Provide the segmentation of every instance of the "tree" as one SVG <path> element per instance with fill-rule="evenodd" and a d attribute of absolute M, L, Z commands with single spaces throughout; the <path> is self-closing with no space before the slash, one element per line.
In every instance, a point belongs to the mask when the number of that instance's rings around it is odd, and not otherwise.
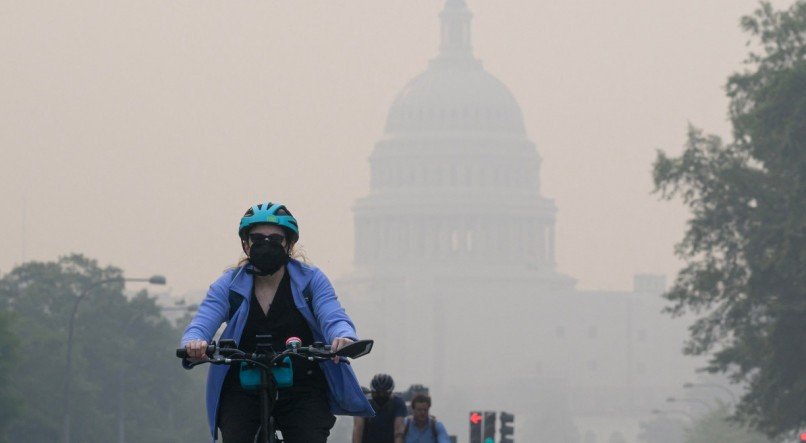
<path fill-rule="evenodd" d="M 184 371 L 173 354 L 180 332 L 163 317 L 153 298 L 143 291 L 130 300 L 123 294 L 123 282 L 110 282 L 93 288 L 80 305 L 75 322 L 71 395 L 71 436 L 73 441 L 90 442 L 118 441 L 118 422 L 122 416 L 129 441 L 177 442 L 205 440 L 207 433 L 204 410 L 202 371 Z M 54 262 L 30 262 L 19 266 L 0 278 L 0 312 L 15 317 L 11 327 L 20 351 L 8 372 L 15 377 L 9 387 L 11 394 L 23 400 L 20 411 L 2 435 L 12 441 L 56 441 L 60 439 L 67 326 L 76 297 L 97 281 L 122 277 L 124 271 L 113 267 L 100 268 L 95 262 L 80 255 L 71 255 Z"/>
<path fill-rule="evenodd" d="M 687 262 L 665 297 L 672 302 L 667 311 L 676 316 L 691 311 L 697 315 L 685 353 L 711 355 L 707 371 L 727 373 L 734 383 L 744 383 L 748 387 L 737 407 L 735 418 L 771 436 L 791 433 L 806 423 L 806 255 L 806 1 L 798 0 L 791 8 L 778 12 L 765 2 L 753 15 L 742 18 L 742 26 L 760 47 L 747 60 L 748 69 L 729 78 L 727 86 L 734 140 L 728 143 L 691 127 L 683 155 L 674 159 L 661 152 L 654 165 L 655 190 L 668 200 L 680 196 L 693 215 L 676 253 Z"/>
<path fill-rule="evenodd" d="M 693 423 L 692 428 L 687 431 L 685 443 L 708 443 L 719 442 L 742 443 L 773 443 L 767 437 L 760 433 L 744 426 L 734 420 L 731 420 L 729 410 L 727 406 L 723 404 L 717 409 L 707 414 Z"/>
<path fill-rule="evenodd" d="M 12 386 L 15 381 L 12 376 L 13 363 L 18 354 L 17 351 L 17 340 L 11 331 L 12 315 L 8 312 L 0 311 L 0 347 L 3 351 L 3 357 L 0 361 L 0 442 L 5 442 L 10 441 L 4 435 L 9 426 L 19 413 L 20 403 L 20 399 L 14 395 Z"/>
<path fill-rule="evenodd" d="M 639 423 L 640 430 L 638 437 L 638 441 L 644 443 L 683 443 L 685 436 L 685 429 L 683 423 L 678 419 L 670 417 L 666 415 L 661 415 L 650 420 Z"/>

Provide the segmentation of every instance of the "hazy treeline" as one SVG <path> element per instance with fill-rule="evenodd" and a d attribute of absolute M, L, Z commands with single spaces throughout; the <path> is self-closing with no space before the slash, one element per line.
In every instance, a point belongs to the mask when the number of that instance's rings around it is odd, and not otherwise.
<path fill-rule="evenodd" d="M 660 153 L 653 169 L 656 188 L 664 198 L 681 198 L 691 211 L 688 229 L 677 250 L 686 263 L 666 297 L 672 304 L 669 310 L 674 316 L 692 311 L 700 317 L 693 326 L 685 353 L 711 356 L 707 371 L 726 374 L 731 380 L 747 388 L 733 412 L 736 420 L 773 438 L 792 438 L 806 426 L 806 273 L 806 0 L 797 0 L 789 9 L 777 10 L 765 1 L 754 14 L 742 18 L 742 27 L 751 37 L 749 54 L 744 70 L 731 76 L 727 83 L 733 138 L 729 142 L 691 127 L 684 152 L 677 158 Z M 737 440 L 712 437 L 687 440 L 691 443 L 703 441 L 733 441 Z M 706 424 L 696 423 L 695 433 Z"/>
<path fill-rule="evenodd" d="M 181 331 L 164 317 L 154 298 L 142 291 L 130 299 L 124 295 L 122 281 L 114 281 L 93 287 L 79 305 L 75 320 L 72 357 L 71 416 L 71 442 L 119 442 L 119 424 L 122 412 L 126 441 L 171 442 L 203 441 L 207 432 L 204 410 L 203 380 L 206 370 L 185 371 L 173 354 Z M 95 261 L 79 255 L 71 255 L 52 262 L 31 262 L 20 265 L 0 278 L 0 348 L 4 352 L 0 364 L 0 441 L 60 442 L 62 432 L 68 323 L 77 297 L 98 281 L 123 277 L 123 270 L 112 267 L 100 268 Z"/>

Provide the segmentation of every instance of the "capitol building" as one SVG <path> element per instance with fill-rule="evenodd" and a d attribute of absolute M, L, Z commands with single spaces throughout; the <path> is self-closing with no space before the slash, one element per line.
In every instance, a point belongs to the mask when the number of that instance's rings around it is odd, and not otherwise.
<path fill-rule="evenodd" d="M 359 335 L 377 340 L 372 355 L 355 367 L 365 385 L 376 372 L 392 373 L 401 388 L 417 382 L 429 387 L 434 398 L 434 412 L 461 441 L 467 441 L 467 413 L 472 410 L 508 411 L 515 414 L 516 442 L 636 443 L 640 422 L 653 418 L 651 412 L 693 378 L 695 363 L 681 354 L 687 325 L 660 313 L 665 303 L 660 296 L 666 284 L 664 276 L 636 275 L 632 291 L 578 291 L 574 277 L 558 272 L 555 263 L 556 202 L 541 192 L 541 156 L 526 132 L 521 109 L 514 95 L 473 56 L 471 34 L 472 14 L 464 0 L 447 0 L 441 15 L 441 46 L 425 71 L 405 85 L 391 106 L 383 133 L 370 156 L 371 175 L 370 192 L 355 203 L 355 264 L 351 273 L 334 282 L 344 305 L 359 327 Z"/>

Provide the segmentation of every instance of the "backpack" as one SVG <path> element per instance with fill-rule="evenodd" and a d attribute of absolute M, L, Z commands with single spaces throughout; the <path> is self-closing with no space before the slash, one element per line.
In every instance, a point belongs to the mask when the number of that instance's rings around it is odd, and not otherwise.
<path fill-rule="evenodd" d="M 434 415 L 429 415 L 429 423 L 434 441 L 437 441 L 437 432 L 436 425 L 437 421 Z M 404 440 L 408 433 L 410 426 L 413 421 L 413 416 L 409 415 L 411 416 L 406 417 L 405 421 Z"/>

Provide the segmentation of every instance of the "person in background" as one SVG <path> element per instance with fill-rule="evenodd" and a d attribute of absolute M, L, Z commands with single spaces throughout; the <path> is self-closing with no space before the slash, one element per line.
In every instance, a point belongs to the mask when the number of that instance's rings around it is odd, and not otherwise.
<path fill-rule="evenodd" d="M 403 441 L 406 443 L 449 443 L 450 441 L 448 434 L 444 425 L 433 416 L 429 414 L 431 403 L 431 399 L 428 395 L 422 394 L 418 394 L 411 399 L 412 415 L 406 418 L 404 426 L 404 437 Z"/>
<path fill-rule="evenodd" d="M 404 419 L 407 414 L 407 408 L 404 400 L 398 396 L 393 394 L 394 386 L 393 378 L 386 374 L 377 374 L 372 379 L 370 391 L 371 395 L 370 402 L 377 416 L 370 418 L 355 416 L 352 443 L 403 443 Z"/>

